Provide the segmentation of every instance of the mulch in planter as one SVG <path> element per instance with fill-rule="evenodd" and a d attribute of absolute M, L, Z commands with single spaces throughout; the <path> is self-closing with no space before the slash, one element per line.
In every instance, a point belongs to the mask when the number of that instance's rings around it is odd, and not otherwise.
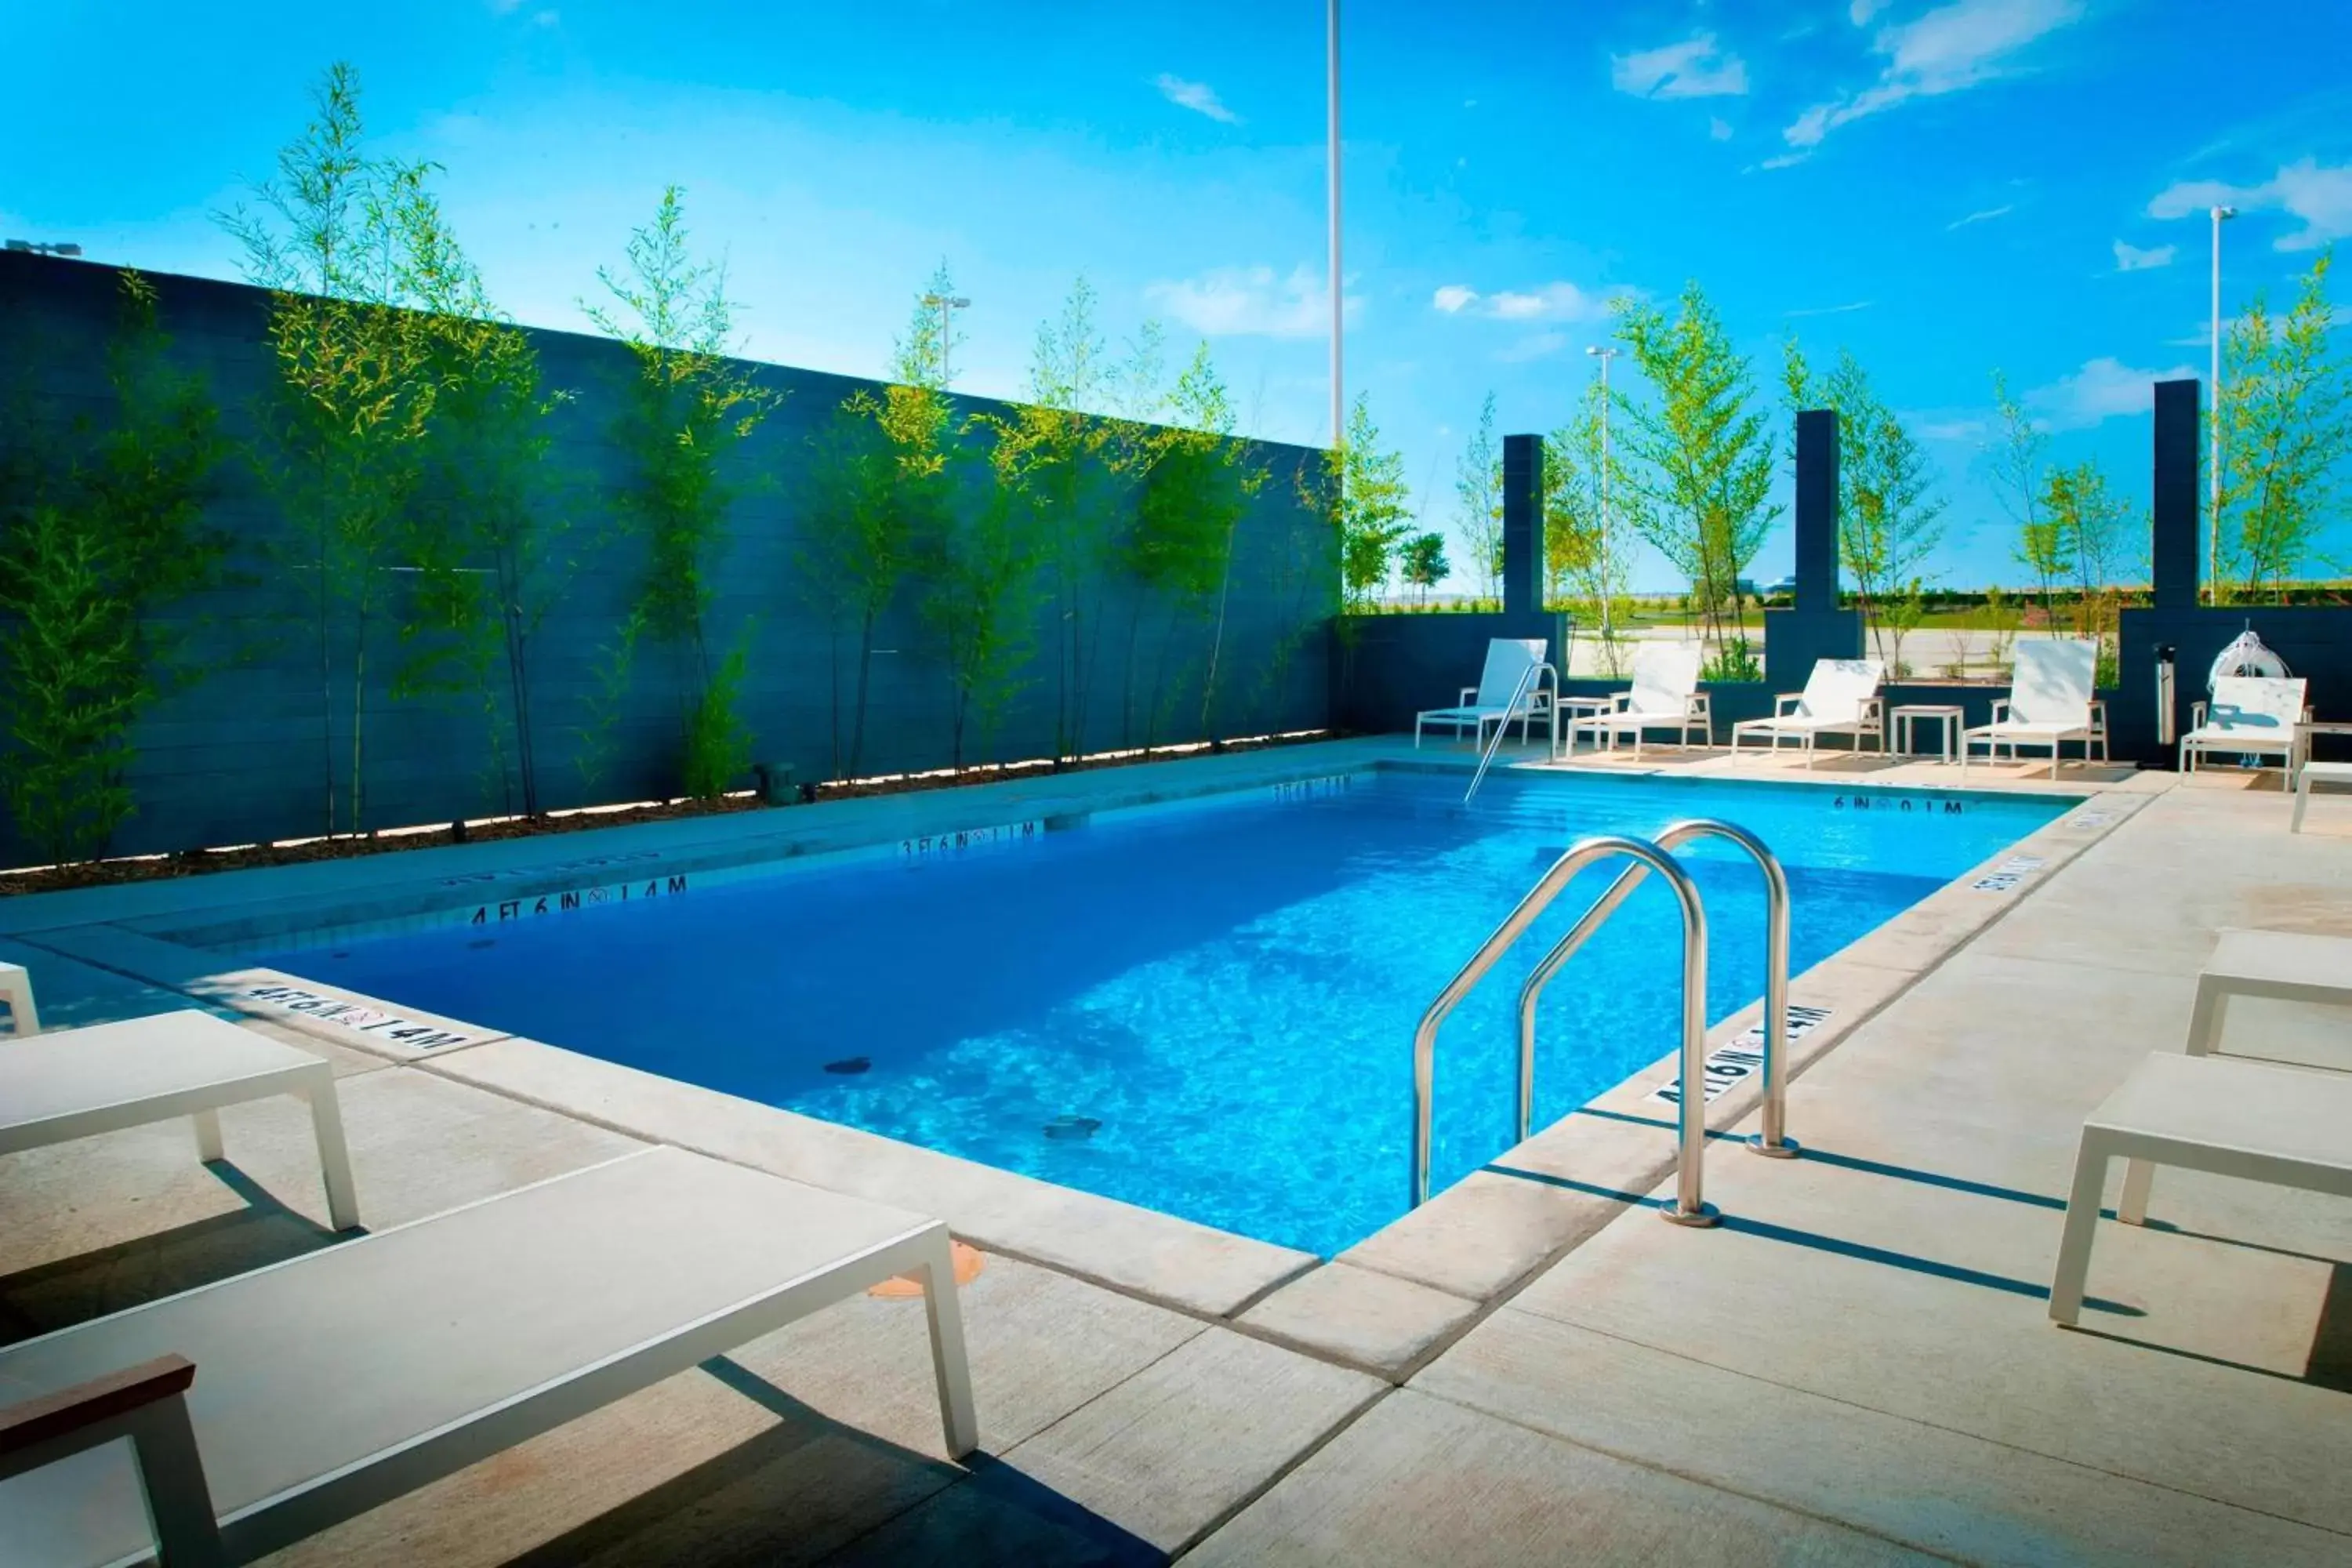
<path fill-rule="evenodd" d="M 105 859 L 69 866 L 0 873 L 0 897 L 390 853 L 456 844 L 553 835 L 645 823 L 772 809 L 751 791 L 710 801 L 682 800 L 524 817 L 496 818 L 429 828 L 410 828 L 217 849 L 182 850 L 163 856 Z M 1049 760 L 977 767 L 960 773 L 939 773 L 821 784 L 802 796 L 817 802 L 961 787 L 971 784 L 1128 765 L 1206 753 L 1206 747 L 1084 757 L 1056 766 Z M 1333 731 L 1225 742 L 1216 751 L 1234 752 L 1335 738 Z"/>

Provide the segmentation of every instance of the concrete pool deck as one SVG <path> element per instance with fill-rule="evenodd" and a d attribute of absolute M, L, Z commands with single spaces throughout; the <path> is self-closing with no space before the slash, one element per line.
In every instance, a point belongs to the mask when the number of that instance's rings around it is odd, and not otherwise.
<path fill-rule="evenodd" d="M 1815 1561 L 2343 1562 L 2352 1551 L 2352 1203 L 2168 1173 L 2146 1232 L 2103 1225 L 2082 1333 L 2050 1327 L 2043 1300 L 2079 1121 L 2145 1050 L 2178 1046 L 2196 967 L 2225 924 L 2352 933 L 2352 803 L 2320 796 L 2298 838 L 2276 791 L 2113 771 L 2062 790 L 2096 798 L 2042 831 L 2042 864 L 1999 893 L 1953 888 L 1819 969 L 1836 1031 L 1806 1037 L 1790 1109 L 1807 1159 L 1766 1163 L 1716 1143 L 1707 1176 L 1724 1226 L 1685 1232 L 1631 1207 L 1671 1160 L 1671 1140 L 1640 1076 L 1338 1261 L 1235 1252 L 1211 1291 L 1150 1273 L 1199 1239 L 1133 1223 L 1133 1279 L 1099 1268 L 1081 1234 L 1131 1222 L 1044 1191 L 1033 1222 L 1073 1257 L 1001 1249 L 966 1292 L 987 1459 L 966 1469 L 939 1457 L 911 1303 L 862 1299 L 291 1550 L 294 1562 L 820 1561 L 1494 1563 L 1678 1561 L 1739 1550 Z M 227 1113 L 228 1169 L 197 1166 L 185 1129 L 169 1124 L 0 1160 L 0 1333 L 16 1339 L 327 1242 L 304 1115 L 291 1100 Z M 317 1023 L 299 1038 L 335 1058 L 369 1220 L 390 1225 L 688 1131 L 746 1163 L 811 1159 L 802 1128 L 725 1121 L 744 1112 L 604 1079 L 572 1115 L 501 1079 L 497 1038 L 424 1060 L 351 1048 Z M 136 944 L 220 897 L 184 885 L 131 911 L 0 910 L 0 957 L 31 952 L 59 1025 L 186 1003 Z M 2352 1068 L 2344 1016 L 2247 1004 L 2232 1009 L 2225 1048 Z M 1650 752 L 1643 769 L 1800 779 L 1793 762 Z M 1940 764 L 1823 762 L 1821 783 L 1957 784 Z M 1266 754 L 1310 777 L 1403 750 L 1374 741 Z M 53 942 L 78 927 L 121 931 L 120 947 L 69 961 Z M 1970 787 L 2051 787 L 2011 768 L 1972 768 Z M 862 1183 L 860 1148 L 840 1145 L 835 1185 Z M 971 1204 L 940 1170 L 932 1213 Z M 1736 1089 L 1714 1119 L 1746 1114 Z"/>

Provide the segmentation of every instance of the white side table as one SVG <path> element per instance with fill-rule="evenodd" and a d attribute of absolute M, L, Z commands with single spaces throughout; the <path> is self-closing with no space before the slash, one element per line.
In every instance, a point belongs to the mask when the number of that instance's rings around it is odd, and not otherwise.
<path fill-rule="evenodd" d="M 2352 763 L 2321 762 L 2305 762 L 2297 773 L 2290 828 L 2291 833 L 2301 833 L 2314 783 L 2324 782 L 2352 785 Z"/>
<path fill-rule="evenodd" d="M 1947 763 L 1953 762 L 1965 715 L 1964 708 L 1957 705 L 1906 705 L 1895 707 L 1892 711 L 1895 752 L 1904 755 L 1919 755 L 1913 747 L 1915 721 L 1923 719 L 1940 721 L 1943 742 L 1940 758 Z"/>
<path fill-rule="evenodd" d="M 1620 704 L 1616 695 L 1600 696 L 1580 696 L 1570 695 L 1558 698 L 1558 708 L 1570 715 L 1570 754 L 1573 754 L 1576 727 L 1579 721 L 1601 716 L 1614 710 Z M 1613 734 L 1605 737 L 1597 730 L 1594 733 L 1595 750 L 1613 749 Z"/>

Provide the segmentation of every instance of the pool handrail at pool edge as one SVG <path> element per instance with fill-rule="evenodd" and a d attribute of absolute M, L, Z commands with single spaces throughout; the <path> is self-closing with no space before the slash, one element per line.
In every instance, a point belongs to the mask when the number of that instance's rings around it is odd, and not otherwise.
<path fill-rule="evenodd" d="M 1722 837 L 1748 851 L 1765 877 L 1767 989 L 1765 1000 L 1761 1131 L 1746 1144 L 1752 1153 L 1790 1159 L 1801 1150 L 1786 1133 L 1786 1109 L 1790 907 L 1788 881 L 1783 867 L 1768 847 L 1746 829 L 1715 819 L 1683 819 L 1662 830 L 1652 842 L 1667 850 L 1697 837 Z M 1628 867 L 1530 973 L 1518 997 L 1519 1067 L 1517 1136 L 1521 1143 L 1532 1135 L 1534 1072 L 1538 1004 L 1544 986 L 1649 874 L 1648 866 L 1640 863 Z"/>
<path fill-rule="evenodd" d="M 1530 665 L 1521 675 L 1493 737 L 1485 744 L 1477 767 L 1462 800 L 1465 806 L 1480 787 L 1505 737 L 1511 716 L 1518 711 L 1521 701 L 1530 701 L 1543 689 L 1543 678 L 1549 678 L 1552 701 L 1547 710 L 1549 718 L 1549 761 L 1558 762 L 1559 755 L 1559 678 L 1554 667 L 1546 661 Z M 1523 742 L 1532 717 L 1532 709 L 1523 722 Z M 1536 691 L 1528 691 L 1529 681 L 1536 682 Z"/>
<path fill-rule="evenodd" d="M 1560 855 L 1425 1011 L 1416 1029 L 1413 1050 L 1414 1104 L 1412 1205 L 1417 1207 L 1428 1199 L 1431 1167 L 1433 1061 L 1436 1035 L 1444 1019 L 1530 924 L 1586 866 L 1611 858 L 1630 858 L 1664 878 L 1680 903 L 1684 933 L 1681 1068 L 1685 1084 L 1703 1082 L 1706 1018 L 1706 923 L 1701 900 L 1688 873 L 1669 853 L 1654 843 L 1628 836 L 1604 835 L 1581 839 Z M 1684 1094 L 1680 1107 L 1676 1193 L 1659 1211 L 1669 1220 L 1690 1226 L 1711 1226 L 1718 1216 L 1703 1200 L 1705 1096 Z"/>

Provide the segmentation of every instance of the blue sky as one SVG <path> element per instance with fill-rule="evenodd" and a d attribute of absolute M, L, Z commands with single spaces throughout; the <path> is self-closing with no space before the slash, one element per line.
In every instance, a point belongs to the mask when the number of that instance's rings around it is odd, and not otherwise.
<path fill-rule="evenodd" d="M 1349 379 L 1403 454 L 1430 527 L 1451 524 L 1454 459 L 1488 390 L 1505 431 L 1558 425 L 1589 374 L 1612 292 L 1668 296 L 1695 276 L 1709 289 L 1769 395 L 1787 331 L 1822 356 L 1851 346 L 1930 445 L 1950 507 L 1939 578 L 1958 587 L 2018 577 L 1979 456 L 1996 366 L 2053 427 L 2059 458 L 2098 458 L 2132 495 L 2146 495 L 2148 380 L 2204 367 L 2210 203 L 2245 210 L 2225 233 L 2225 306 L 2285 285 L 2323 243 L 2352 233 L 2352 5 L 2282 1 L 2112 0 L 1765 0 L 1612 5 L 1353 0 L 1346 7 Z M 1322 7 L 1316 0 L 808 5 L 427 0 L 371 8 L 254 2 L 226 9 L 129 1 L 6 7 L 10 135 L 0 145 L 0 234 L 82 243 L 95 259 L 232 278 L 236 253 L 210 219 L 303 123 L 310 85 L 332 58 L 355 62 L 383 149 L 441 161 L 447 208 L 504 308 L 526 323 L 582 329 L 576 303 L 670 180 L 684 184 L 696 233 L 728 259 L 751 355 L 836 371 L 878 374 L 917 289 L 943 257 L 969 297 L 956 379 L 966 391 L 1018 395 L 1034 332 L 1081 270 L 1096 284 L 1113 341 L 1158 315 L 1178 359 L 1206 336 L 1252 430 L 1283 440 L 1326 439 Z M 1760 576 L 1788 565 L 1785 528 L 1757 562 Z"/>

